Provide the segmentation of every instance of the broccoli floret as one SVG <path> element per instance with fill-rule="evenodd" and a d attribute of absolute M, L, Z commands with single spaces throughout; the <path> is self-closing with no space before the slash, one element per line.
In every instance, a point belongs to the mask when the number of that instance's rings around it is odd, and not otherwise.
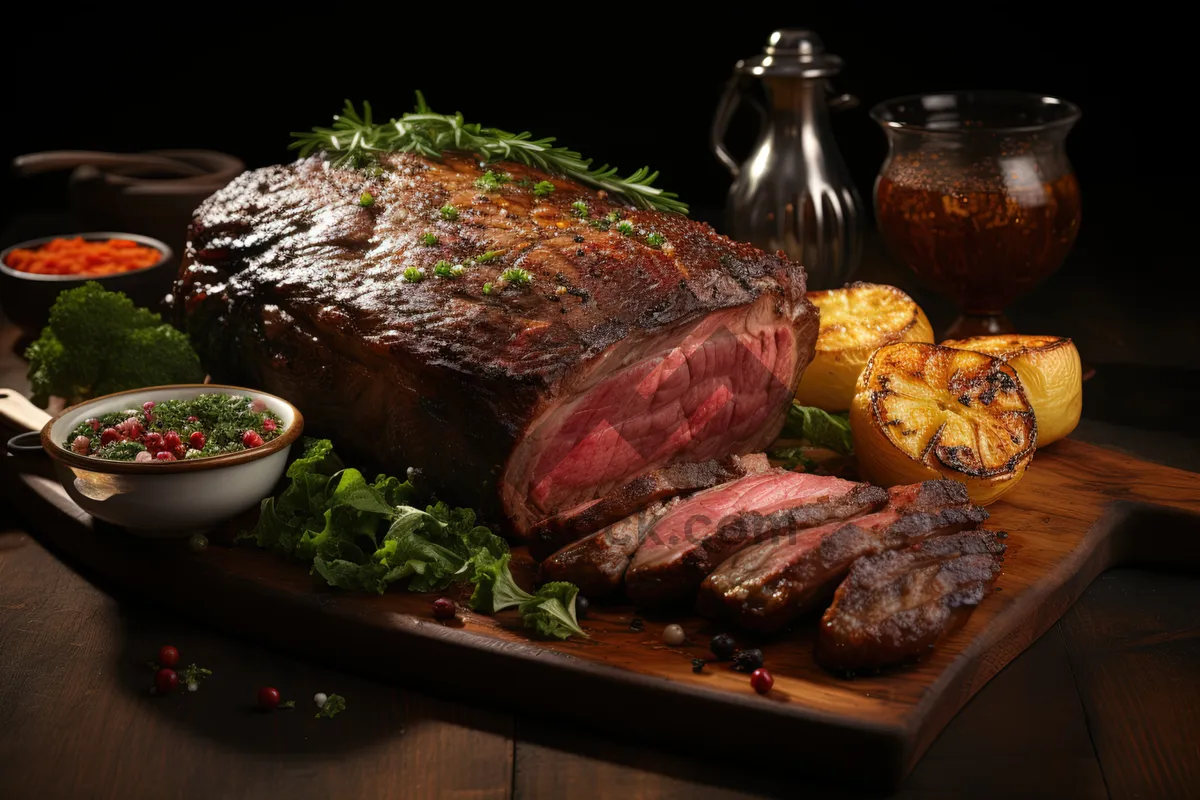
<path fill-rule="evenodd" d="M 205 374 L 198 357 L 184 333 L 163 322 L 159 314 L 137 307 L 123 293 L 106 291 L 99 283 L 89 282 L 80 287 L 61 293 L 51 311 L 48 325 L 26 352 L 34 402 L 46 406 L 52 394 L 73 403 L 95 396 L 153 385 L 202 381 Z"/>

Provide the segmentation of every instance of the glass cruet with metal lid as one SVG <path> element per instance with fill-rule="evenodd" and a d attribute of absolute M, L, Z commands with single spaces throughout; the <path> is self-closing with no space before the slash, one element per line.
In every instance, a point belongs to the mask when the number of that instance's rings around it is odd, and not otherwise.
<path fill-rule="evenodd" d="M 859 264 L 863 234 L 862 205 L 832 134 L 829 110 L 854 107 L 858 101 L 850 95 L 831 96 L 830 78 L 840 72 L 844 62 L 837 56 L 826 52 L 818 35 L 806 30 L 784 29 L 773 32 L 762 54 L 738 62 L 717 108 L 711 135 L 712 149 L 733 175 L 728 211 L 731 236 L 771 252 L 781 250 L 807 270 L 809 289 L 843 286 Z M 759 138 L 748 161 L 740 165 L 723 145 L 731 117 L 744 99 L 762 117 Z M 755 78 L 761 81 L 765 104 L 751 92 Z"/>

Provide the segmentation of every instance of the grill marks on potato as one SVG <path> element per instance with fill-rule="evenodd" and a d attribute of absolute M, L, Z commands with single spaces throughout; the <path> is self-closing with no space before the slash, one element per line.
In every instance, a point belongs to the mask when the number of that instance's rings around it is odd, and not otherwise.
<path fill-rule="evenodd" d="M 1036 443 L 1036 423 L 1015 371 L 1007 363 L 983 354 L 928 345 L 883 349 L 873 358 L 868 385 L 873 413 L 888 437 L 899 448 L 932 468 L 939 464 L 970 476 L 985 477 L 1011 472 L 1029 453 Z"/>

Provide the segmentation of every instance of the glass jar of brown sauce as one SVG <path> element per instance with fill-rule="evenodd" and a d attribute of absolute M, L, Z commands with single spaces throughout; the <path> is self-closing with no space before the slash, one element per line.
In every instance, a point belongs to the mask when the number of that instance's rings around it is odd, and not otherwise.
<path fill-rule="evenodd" d="M 1013 331 L 1003 309 L 1061 266 L 1076 237 L 1081 220 L 1080 191 L 1065 152 L 1064 140 L 1081 113 L 1075 105 L 1055 98 L 1012 92 L 960 92 L 896 98 L 877 105 L 870 113 L 886 132 L 890 148 L 875 185 L 875 213 L 882 236 L 891 253 L 935 290 L 957 303 L 961 315 L 945 336 L 958 337 Z"/>

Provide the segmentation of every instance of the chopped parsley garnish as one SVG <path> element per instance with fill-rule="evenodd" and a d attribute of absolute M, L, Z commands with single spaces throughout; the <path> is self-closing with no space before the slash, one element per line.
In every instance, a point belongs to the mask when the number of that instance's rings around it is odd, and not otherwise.
<path fill-rule="evenodd" d="M 443 260 L 439 260 L 434 267 L 434 274 L 439 277 L 444 278 L 449 278 L 454 276 L 450 262 Z"/>
<path fill-rule="evenodd" d="M 483 285 L 482 290 L 483 295 L 487 296 L 492 294 L 493 288 L 493 284 L 489 282 L 485 282 Z"/>
<path fill-rule="evenodd" d="M 368 208 L 374 205 L 375 199 L 371 193 L 365 191 L 359 196 L 358 204 L 364 208 Z"/>
<path fill-rule="evenodd" d="M 148 449 L 138 441 L 130 440 L 123 440 L 98 447 L 93 454 L 95 457 L 107 460 L 126 461 L 135 461 L 138 453 Z"/>
<path fill-rule="evenodd" d="M 403 278 L 406 282 L 413 283 L 418 283 L 425 279 L 425 272 L 423 268 L 417 267 L 407 267 L 403 273 Z"/>
<path fill-rule="evenodd" d="M 440 208 L 439 212 L 442 218 L 448 221 L 456 221 L 459 217 L 459 211 L 454 205 L 447 203 Z"/>
<path fill-rule="evenodd" d="M 481 263 L 489 262 L 504 254 L 505 251 L 495 250 L 490 250 L 472 259 L 476 262 Z"/>
<path fill-rule="evenodd" d="M 534 195 L 538 197 L 544 197 L 553 193 L 556 188 L 552 182 L 548 181 L 541 181 L 534 185 L 533 190 Z"/>
<path fill-rule="evenodd" d="M 346 706 L 345 698 L 337 694 L 330 694 L 315 716 L 317 718 L 326 717 L 331 718 L 345 710 Z"/>
<path fill-rule="evenodd" d="M 422 245 L 429 246 L 435 246 L 440 242 L 437 236 L 431 232 L 424 232 L 420 237 Z"/>
<path fill-rule="evenodd" d="M 634 232 L 634 227 L 629 221 L 621 221 L 616 227 L 617 231 L 626 236 L 631 236 Z"/>
<path fill-rule="evenodd" d="M 494 192 L 499 190 L 503 184 L 511 182 L 512 178 L 505 174 L 498 174 L 488 169 L 480 178 L 475 180 L 474 185 L 476 188 L 486 192 Z"/>
<path fill-rule="evenodd" d="M 592 220 L 588 223 L 593 227 L 600 230 L 608 230 L 610 226 L 616 223 L 620 220 L 620 213 L 615 210 L 605 215 L 603 218 Z"/>
<path fill-rule="evenodd" d="M 212 675 L 212 671 L 204 668 L 199 668 L 194 662 L 187 667 L 178 671 L 178 678 L 181 683 L 187 685 L 199 683 Z"/>
<path fill-rule="evenodd" d="M 294 709 L 296 705 L 296 700 L 288 700 L 280 703 L 279 708 L 284 709 Z"/>
<path fill-rule="evenodd" d="M 581 200 L 576 200 L 571 205 L 574 215 L 582 219 L 588 218 L 589 214 L 589 209 L 587 203 Z"/>
<path fill-rule="evenodd" d="M 646 238 L 646 242 L 650 247 L 658 248 L 665 244 L 666 238 L 661 234 L 656 232 L 649 234 Z"/>
<path fill-rule="evenodd" d="M 528 286 L 532 282 L 533 278 L 531 274 L 526 270 L 518 267 L 512 267 L 503 271 L 500 276 L 500 280 L 510 284 L 522 287 Z"/>

